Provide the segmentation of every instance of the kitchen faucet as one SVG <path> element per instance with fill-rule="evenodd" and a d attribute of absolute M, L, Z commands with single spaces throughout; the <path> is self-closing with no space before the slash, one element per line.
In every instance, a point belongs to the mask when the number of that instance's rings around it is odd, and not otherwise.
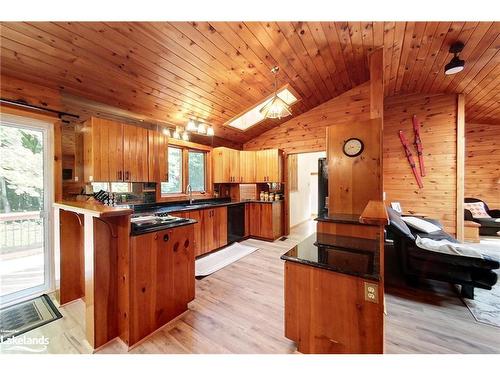
<path fill-rule="evenodd" d="M 192 192 L 192 188 L 190 184 L 188 184 L 186 188 L 187 192 L 189 196 L 189 203 L 190 205 L 193 204 Z"/>

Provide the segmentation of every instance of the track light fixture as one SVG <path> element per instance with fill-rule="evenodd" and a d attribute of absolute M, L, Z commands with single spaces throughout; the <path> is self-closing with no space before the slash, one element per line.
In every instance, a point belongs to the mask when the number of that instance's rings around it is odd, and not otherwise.
<path fill-rule="evenodd" d="M 454 56 L 449 63 L 445 65 L 445 73 L 446 75 L 450 75 L 455 74 L 463 70 L 465 65 L 465 61 L 460 59 L 459 57 L 459 53 L 463 50 L 464 46 L 465 45 L 461 42 L 454 42 L 450 47 L 449 52 L 454 54 Z"/>

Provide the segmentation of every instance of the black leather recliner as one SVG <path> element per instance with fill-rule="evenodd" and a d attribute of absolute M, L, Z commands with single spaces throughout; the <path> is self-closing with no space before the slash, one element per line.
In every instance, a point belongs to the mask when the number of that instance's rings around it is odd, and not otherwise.
<path fill-rule="evenodd" d="M 395 249 L 398 255 L 401 270 L 409 282 L 415 282 L 421 279 L 432 279 L 461 285 L 461 295 L 466 298 L 474 299 L 474 288 L 481 288 L 489 290 L 496 284 L 498 276 L 493 270 L 500 267 L 499 261 L 485 255 L 483 259 L 465 256 L 440 253 L 419 248 L 415 243 L 416 235 L 422 238 L 430 238 L 436 240 L 446 239 L 452 242 L 458 243 L 458 241 L 442 229 L 442 225 L 439 221 L 430 219 L 423 219 L 438 226 L 441 230 L 437 232 L 429 233 L 421 232 L 415 229 L 410 229 L 402 219 L 399 213 L 389 207 L 388 211 L 390 224 L 386 228 L 393 239 Z"/>
<path fill-rule="evenodd" d="M 475 198 L 465 198 L 464 203 L 471 203 L 482 202 L 484 205 L 486 211 L 491 218 L 473 218 L 472 213 L 468 210 L 464 208 L 464 219 L 469 221 L 473 221 L 478 223 L 482 226 L 479 229 L 479 234 L 486 236 L 496 236 L 499 231 L 500 233 L 500 220 L 496 221 L 495 219 L 500 219 L 500 210 L 496 209 L 490 210 L 487 204 L 483 201 L 479 199 Z"/>

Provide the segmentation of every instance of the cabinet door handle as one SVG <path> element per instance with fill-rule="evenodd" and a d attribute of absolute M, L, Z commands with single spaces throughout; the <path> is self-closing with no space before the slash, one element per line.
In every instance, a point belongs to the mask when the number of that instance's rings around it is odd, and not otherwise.
<path fill-rule="evenodd" d="M 125 174 L 125 180 L 128 181 L 129 179 L 129 171 L 126 171 Z"/>
<path fill-rule="evenodd" d="M 168 242 L 169 238 L 169 235 L 168 234 L 164 234 L 163 239 L 164 242 Z"/>
<path fill-rule="evenodd" d="M 119 171 L 118 174 L 118 180 L 122 180 L 122 171 Z"/>

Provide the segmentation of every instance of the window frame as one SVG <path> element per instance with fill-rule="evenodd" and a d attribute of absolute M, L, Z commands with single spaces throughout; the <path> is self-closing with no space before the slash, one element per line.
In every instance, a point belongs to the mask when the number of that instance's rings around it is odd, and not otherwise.
<path fill-rule="evenodd" d="M 169 142 L 167 150 L 171 147 L 182 149 L 182 181 L 181 192 L 171 193 L 161 193 L 161 182 L 157 192 L 157 201 L 172 201 L 190 197 L 187 193 L 187 186 L 189 183 L 189 153 L 190 151 L 204 154 L 204 172 L 205 190 L 204 192 L 198 191 L 192 191 L 193 198 L 205 198 L 212 195 L 212 187 L 210 161 L 211 163 L 211 154 L 212 148 L 208 146 L 200 145 L 191 142 L 169 139 Z"/>

